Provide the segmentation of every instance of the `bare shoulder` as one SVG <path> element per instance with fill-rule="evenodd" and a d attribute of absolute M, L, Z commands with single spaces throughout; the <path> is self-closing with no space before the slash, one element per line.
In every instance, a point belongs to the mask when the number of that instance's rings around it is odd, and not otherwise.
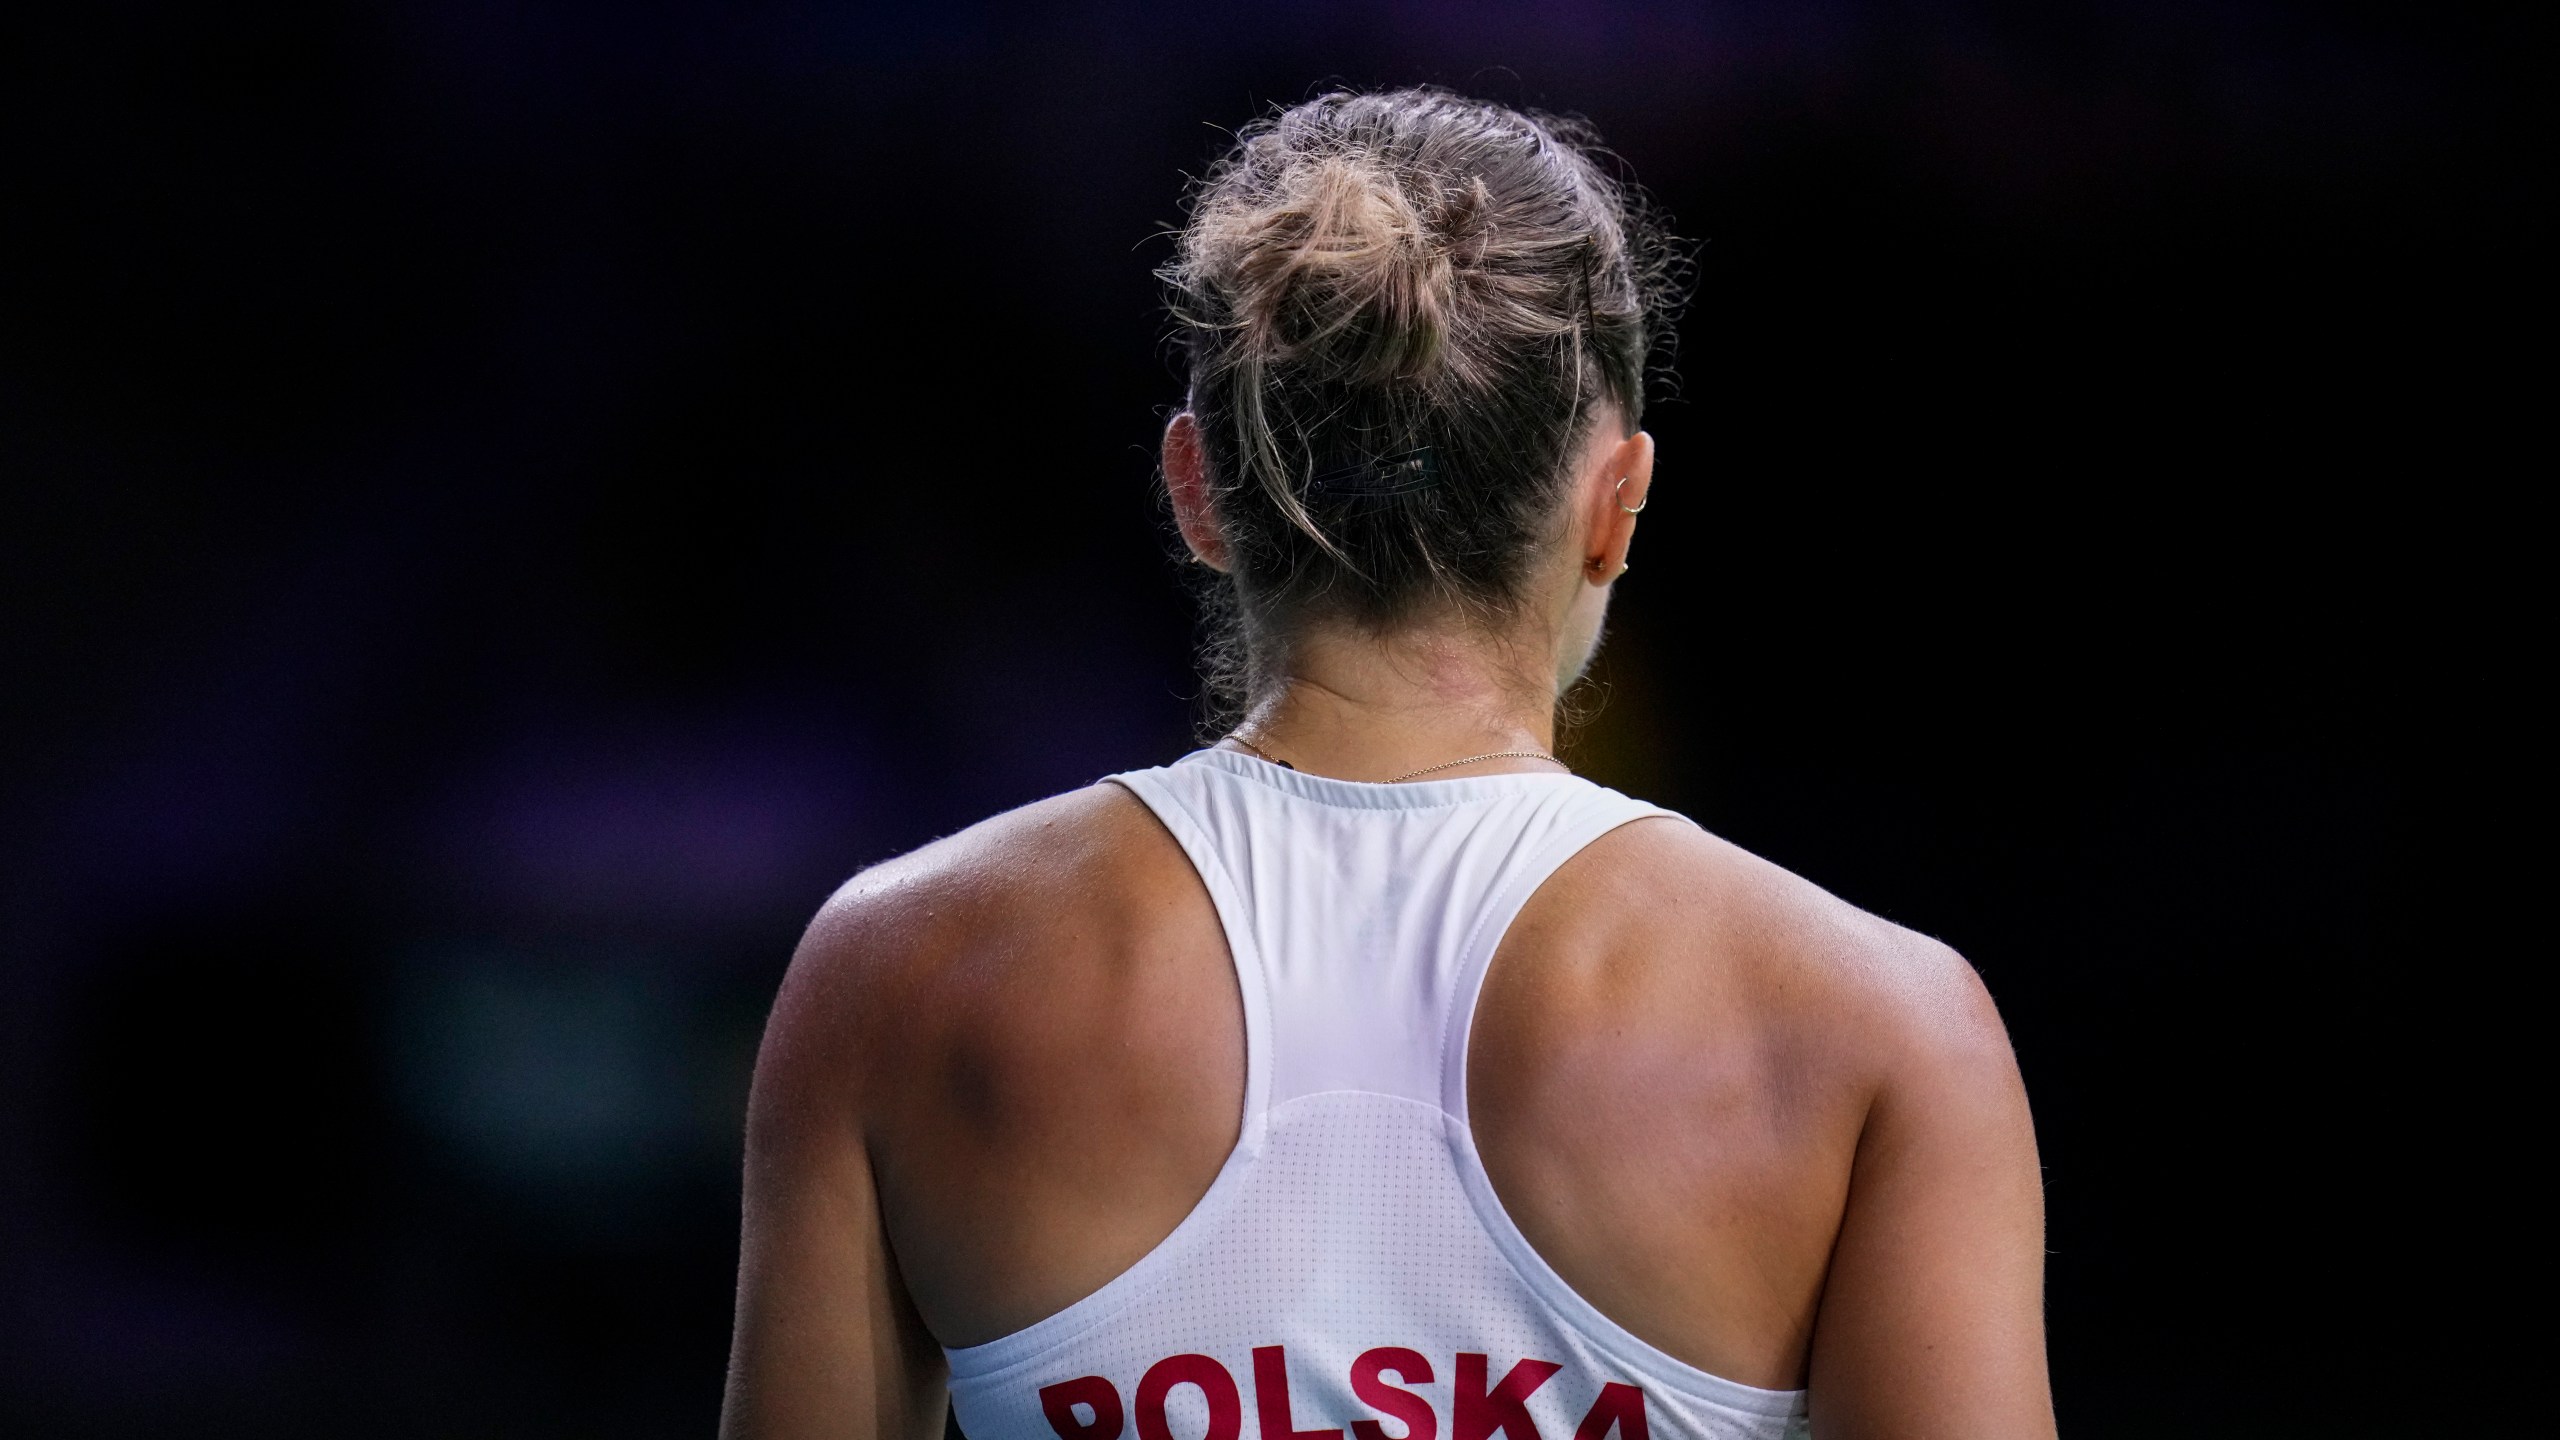
<path fill-rule="evenodd" d="M 1567 861 L 1532 897 L 1500 944 L 1478 1005 L 1467 1058 L 1469 1112 L 1492 1184 L 1535 1248 L 1605 1314 L 1662 1349 L 1709 1371 L 1774 1389 L 1800 1385 L 1826 1278 L 1876 1116 L 2015 1088 L 2005 1037 L 1974 970 L 1950 948 L 1866 912 L 1712 834 L 1681 822 L 1649 819 L 1617 828 Z"/>
<path fill-rule="evenodd" d="M 818 913 L 785 979 L 759 1060 L 750 1151 L 762 1126 L 777 1151 L 836 1149 L 866 1158 L 888 1246 L 924 1325 L 944 1344 L 969 1345 L 1010 1332 L 1087 1294 L 1162 1239 L 1205 1189 L 1236 1138 L 1243 1086 L 1241 1002 L 1214 907 L 1171 835 L 1123 788 L 1105 783 L 1004 814 L 855 876 Z"/>
<path fill-rule="evenodd" d="M 996 816 L 856 874 L 828 899 L 813 922 L 802 953 L 825 962 L 840 954 L 853 963 L 883 942 L 926 938 L 937 930 L 979 922 L 1064 890 L 1079 890 L 1121 858 L 1154 824 L 1124 788 L 1106 782 L 1045 799 Z"/>
<path fill-rule="evenodd" d="M 1982 1061 L 2011 1065 L 2006 1033 L 1976 970 L 1951 947 L 1866 911 L 1700 827 L 1661 819 L 1627 825 L 1604 836 L 1567 863 L 1524 911 L 1504 949 L 1537 957 L 1513 968 L 1505 987 L 1554 1024 L 1583 1026 L 1598 1013 L 1655 1036 L 1664 1046 L 1718 1039 L 1784 1081 L 1788 1094 L 1815 1088 L 1852 1103 L 1906 1067 Z"/>
<path fill-rule="evenodd" d="M 994 816 L 915 850 L 867 868 L 840 887 L 818 911 L 795 953 L 775 1007 L 766 1061 L 831 1071 L 843 1081 L 845 1066 L 896 1061 L 909 1046 L 898 1041 L 937 1028 L 916 1020 L 948 1011 L 1000 967 L 1019 980 L 1026 968 L 1070 953 L 1072 945 L 1024 943 L 1035 934 L 1053 939 L 1095 926 L 1147 899 L 1129 880 L 1163 868 L 1146 863 L 1171 843 L 1136 799 L 1118 785 L 1100 783 Z M 796 1041 L 824 1053 L 774 1053 Z"/>
<path fill-rule="evenodd" d="M 1815 1019 L 1855 1035 L 1860 1043 L 1959 1044 L 1999 1035 L 1998 1021 L 1977 971 L 1961 954 L 1942 942 L 1858 908 L 1814 883 L 1697 826 L 1663 823 L 1624 827 L 1592 848 L 1598 869 L 1654 899 L 1636 908 L 1647 920 L 1644 951 L 1673 966 L 1724 965 L 1777 1015 Z"/>

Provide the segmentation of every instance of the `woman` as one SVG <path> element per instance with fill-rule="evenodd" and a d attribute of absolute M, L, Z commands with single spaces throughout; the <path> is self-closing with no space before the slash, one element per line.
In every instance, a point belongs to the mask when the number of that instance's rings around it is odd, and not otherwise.
<path fill-rule="evenodd" d="M 1326 95 L 1249 129 L 1198 189 L 1167 280 L 1192 364 L 1190 406 L 1164 432 L 1162 466 L 1176 523 L 1228 619 L 1213 667 L 1242 693 L 1242 722 L 1211 750 L 1009 813 L 859 876 L 822 910 L 793 964 L 767 1032 L 751 1109 L 740 1300 L 725 1435 L 933 1437 L 950 1404 L 974 1440 L 1439 1440 L 1743 1437 L 2026 1437 L 2053 1433 L 2040 1330 L 2041 1201 L 2029 1112 L 2003 1029 L 1973 971 L 1948 949 L 1864 914 L 1672 815 L 1575 778 L 1550 754 L 1557 700 L 1588 662 L 1653 481 L 1654 443 L 1639 429 L 1647 353 L 1662 330 L 1661 243 L 1572 126 L 1435 91 Z"/>

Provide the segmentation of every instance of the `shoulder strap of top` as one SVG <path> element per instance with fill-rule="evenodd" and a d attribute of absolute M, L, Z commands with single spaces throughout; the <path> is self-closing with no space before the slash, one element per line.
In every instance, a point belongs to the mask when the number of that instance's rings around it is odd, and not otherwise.
<path fill-rule="evenodd" d="M 1475 1012 L 1492 957 L 1526 903 L 1560 867 L 1600 837 L 1632 821 L 1657 817 L 1692 823 L 1684 816 L 1587 781 L 1568 803 L 1558 807 L 1527 841 L 1520 857 L 1479 911 L 1460 951 L 1441 1049 L 1441 1105 L 1445 1112 L 1463 1125 L 1469 1123 L 1466 1092 L 1467 1053 Z"/>
<path fill-rule="evenodd" d="M 1269 994 L 1260 947 L 1257 943 L 1250 894 L 1222 853 L 1209 808 L 1202 803 L 1197 776 L 1177 774 L 1178 765 L 1121 773 L 1105 779 L 1128 790 L 1156 816 L 1184 852 L 1209 895 L 1226 940 L 1237 979 L 1244 1018 L 1247 1062 L 1244 1111 L 1237 1156 L 1258 1153 L 1268 1103 L 1271 1039 Z"/>
<path fill-rule="evenodd" d="M 1516 774 L 1394 785 L 1366 784 L 1303 774 L 1229 752 L 1204 751 L 1173 766 L 1114 777 L 1155 812 L 1189 857 L 1217 909 L 1235 961 L 1247 1018 L 1248 1117 L 1305 1095 L 1344 1090 L 1397 1095 L 1464 1117 L 1464 1042 L 1485 967 L 1517 911 L 1554 870 L 1600 834 L 1635 819 L 1669 813 L 1567 774 Z"/>

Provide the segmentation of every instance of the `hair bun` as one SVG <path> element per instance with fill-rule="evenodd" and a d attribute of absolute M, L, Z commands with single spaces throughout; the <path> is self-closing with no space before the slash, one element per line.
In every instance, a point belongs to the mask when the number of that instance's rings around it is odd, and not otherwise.
<path fill-rule="evenodd" d="M 1636 197 L 1602 169 L 1588 127 L 1426 88 L 1323 95 L 1252 122 L 1192 189 L 1173 257 L 1158 273 L 1190 362 L 1188 404 L 1198 421 L 1209 500 L 1234 564 L 1212 588 L 1214 604 L 1233 603 L 1243 641 L 1213 643 L 1212 655 L 1279 656 L 1292 632 L 1321 619 L 1382 628 L 1423 612 L 1484 617 L 1510 614 L 1558 531 L 1557 510 L 1579 443 L 1603 410 L 1631 431 L 1642 415 L 1645 361 L 1671 298 L 1669 250 Z M 1232 699 L 1242 688 L 1227 663 L 1213 660 L 1214 686 Z"/>
<path fill-rule="evenodd" d="M 1238 196 L 1195 222 L 1203 258 L 1226 278 L 1230 312 L 1245 344 L 1272 362 L 1301 366 L 1309 376 L 1368 383 L 1426 378 L 1443 358 L 1456 299 L 1448 219 L 1466 214 L 1465 208 L 1408 193 L 1397 174 L 1374 157 L 1345 151 L 1287 170 L 1267 196 Z"/>

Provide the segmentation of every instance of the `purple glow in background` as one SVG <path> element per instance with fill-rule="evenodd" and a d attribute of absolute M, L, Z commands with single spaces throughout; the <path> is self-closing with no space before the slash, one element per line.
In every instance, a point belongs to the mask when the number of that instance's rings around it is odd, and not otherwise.
<path fill-rule="evenodd" d="M 702 1435 L 712 1427 L 728 1320 L 740 1107 L 764 1008 L 806 918 L 852 872 L 999 811 L 1186 748 L 1198 682 L 1149 451 L 1178 387 L 1149 276 L 1181 192 L 1231 126 L 1321 84 L 1427 81 L 1591 116 L 1702 251 L 1676 399 L 1648 417 L 1666 456 L 1586 760 L 1869 907 L 1959 944 L 1992 980 L 2036 1095 L 2051 1184 L 2056 1384 L 2074 1435 L 2341 1433 L 2369 1378 L 2371 1299 L 2333 1257 L 2405 1222 L 2366 1125 L 2409 1104 L 2375 1060 L 2408 1004 L 2376 978 L 2417 946 L 2397 905 L 2409 799 L 2491 743 L 2421 746 L 2403 703 L 2465 717 L 2539 712 L 2458 698 L 2515 656 L 2472 657 L 2500 566 L 2425 585 L 2444 478 L 2495 472 L 2488 418 L 2531 411 L 2502 353 L 2540 168 L 2522 163 L 2516 22 L 2448 6 L 1611 4 L 570 5 L 26 8 L 0 31 L 11 250 L 0 301 L 0 1432 L 13 1436 Z"/>

